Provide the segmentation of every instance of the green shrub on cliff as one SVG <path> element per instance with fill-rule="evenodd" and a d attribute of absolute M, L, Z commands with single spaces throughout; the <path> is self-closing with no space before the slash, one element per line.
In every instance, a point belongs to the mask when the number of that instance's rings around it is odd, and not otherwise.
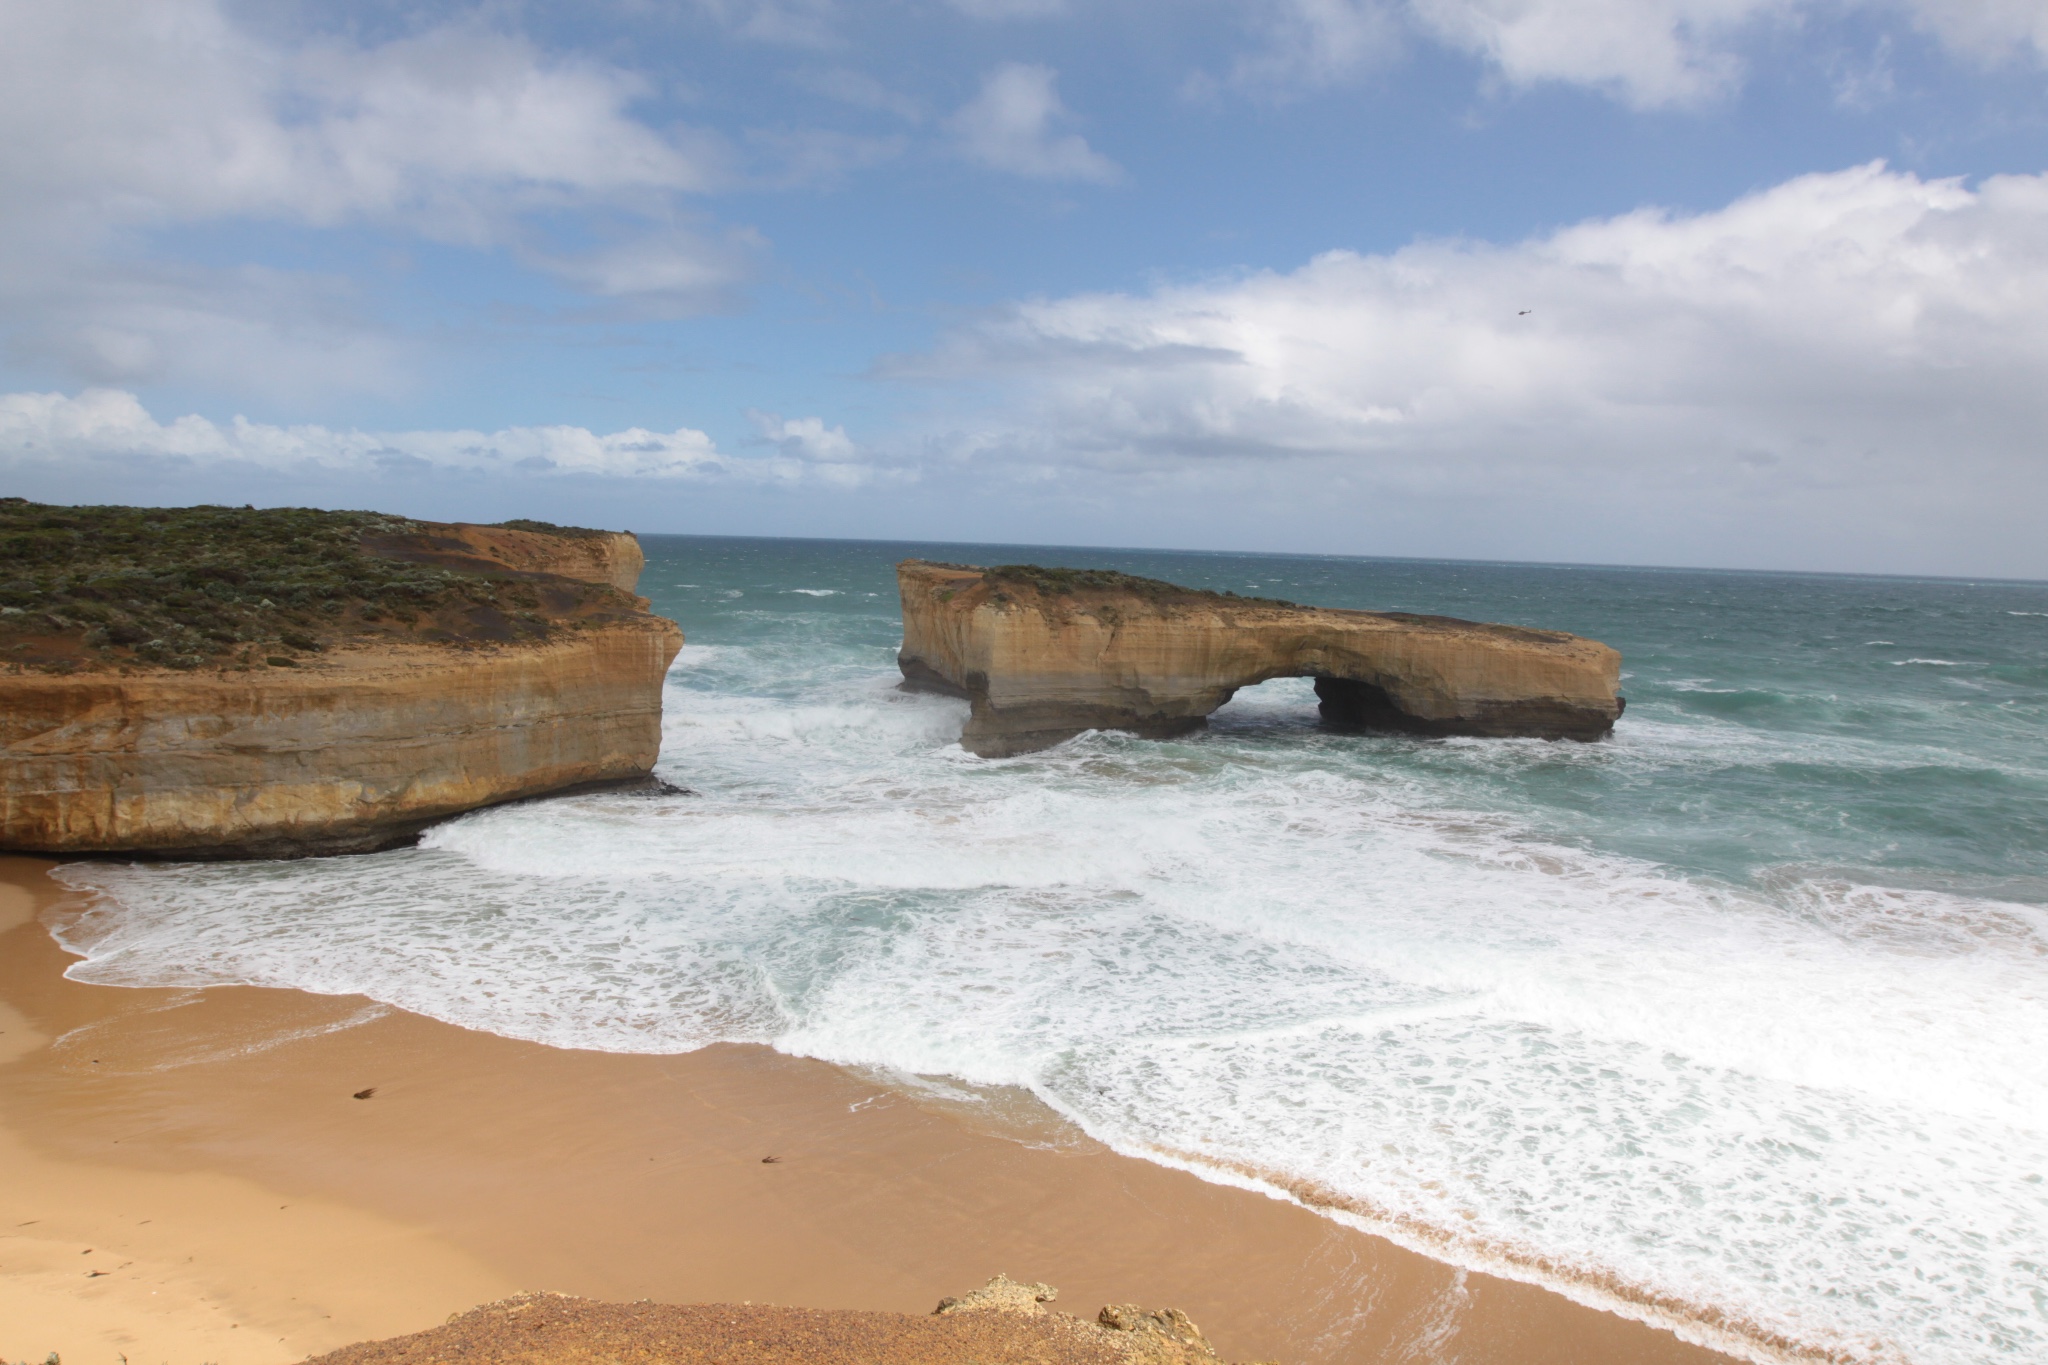
<path fill-rule="evenodd" d="M 239 656 L 263 661 L 260 645 L 318 654 L 339 629 L 449 637 L 432 619 L 482 607 L 545 632 L 529 586 L 364 552 L 363 539 L 414 536 L 429 529 L 409 519 L 371 512 L 334 512 L 302 508 L 56 506 L 0 497 L 0 662 L 60 669 L 120 660 L 189 669 Z"/>
<path fill-rule="evenodd" d="M 600 537 L 611 533 L 604 530 L 560 525 L 535 519 L 519 518 L 495 524 L 506 528 L 577 539 Z"/>
<path fill-rule="evenodd" d="M 1106 569 L 1077 569 L 1024 564 L 997 566 L 983 570 L 984 580 L 994 584 L 1026 587 L 1053 597 L 1096 592 L 1133 596 L 1152 602 L 1219 600 L 1247 604 L 1294 606 L 1292 602 L 1279 599 L 1240 596 L 1234 592 L 1198 589 Z"/>

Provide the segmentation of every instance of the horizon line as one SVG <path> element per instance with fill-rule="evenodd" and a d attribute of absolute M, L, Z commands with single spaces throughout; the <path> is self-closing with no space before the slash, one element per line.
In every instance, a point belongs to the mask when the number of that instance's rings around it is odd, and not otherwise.
<path fill-rule="evenodd" d="M 1733 566 L 1469 558 L 1445 556 L 1351 554 L 1335 552 L 1232 550 L 1045 542 L 952 540 L 891 537 L 771 535 L 695 532 L 631 531 L 637 537 L 801 542 L 834 544 L 918 545 L 1040 549 L 1120 554 L 1166 554 L 1227 557 L 1232 556 L 1284 559 L 1612 571 L 1718 574 L 1815 578 L 1866 579 L 1986 585 L 2048 586 L 2048 578 L 2029 578 L 1999 575 L 1737 567 Z"/>

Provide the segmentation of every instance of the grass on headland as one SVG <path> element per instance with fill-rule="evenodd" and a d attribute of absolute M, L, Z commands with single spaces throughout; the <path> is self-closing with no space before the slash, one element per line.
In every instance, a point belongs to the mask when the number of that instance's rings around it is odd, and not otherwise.
<path fill-rule="evenodd" d="M 543 635 L 568 602 L 546 601 L 526 582 L 383 557 L 363 550 L 363 537 L 423 533 L 421 523 L 379 513 L 290 508 L 53 506 L 0 497 L 0 661 L 55 672 L 118 662 L 187 669 L 231 663 L 284 666 L 323 651 L 342 636 L 367 634 L 420 639 L 460 639 L 479 611 L 517 636 Z M 509 526 L 561 535 L 603 534 L 522 521 Z M 597 585 L 577 585 L 577 601 L 612 592 Z"/>
<path fill-rule="evenodd" d="M 984 580 L 994 584 L 1027 587 L 1049 596 L 1065 596 L 1086 592 L 1105 592 L 1135 596 L 1148 601 L 1225 600 L 1238 603 L 1291 607 L 1297 604 L 1281 599 L 1241 596 L 1235 592 L 1198 589 L 1105 569 L 1075 569 L 1023 564 L 997 566 L 984 570 Z"/>

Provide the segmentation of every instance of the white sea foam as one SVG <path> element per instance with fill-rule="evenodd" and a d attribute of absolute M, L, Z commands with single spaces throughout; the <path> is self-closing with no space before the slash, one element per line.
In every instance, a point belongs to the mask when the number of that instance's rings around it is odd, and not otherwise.
<path fill-rule="evenodd" d="M 1786 864 L 1740 885 L 1592 849 L 1512 808 L 1473 805 L 1474 785 L 1833 759 L 1903 772 L 1928 756 L 1859 735 L 1791 735 L 1632 713 L 1613 745 L 1355 740 L 1320 734 L 1304 679 L 1245 691 L 1200 741 L 1160 744 L 1100 733 L 1002 764 L 974 761 L 953 745 L 965 704 L 891 689 L 883 652 L 818 659 L 792 646 L 692 648 L 671 694 L 661 771 L 701 796 L 587 796 L 487 811 L 437 827 L 419 849 L 353 859 L 236 866 L 71 866 L 63 875 L 107 898 L 60 931 L 84 980 L 126 984 L 245 982 L 360 995 L 464 1024 L 565 1046 L 666 1052 L 737 1039 L 900 1075 L 1023 1088 L 1117 1149 L 1301 1197 L 1465 1265 L 1503 1269 L 1769 1358 L 1772 1337 L 1861 1359 L 1941 1365 L 2039 1359 L 2048 1351 L 2039 1267 L 2048 1263 L 2048 921 L 2037 906 Z"/>
<path fill-rule="evenodd" d="M 816 597 L 826 597 L 840 595 L 839 590 L 835 589 L 793 588 L 788 590 L 792 593 Z"/>

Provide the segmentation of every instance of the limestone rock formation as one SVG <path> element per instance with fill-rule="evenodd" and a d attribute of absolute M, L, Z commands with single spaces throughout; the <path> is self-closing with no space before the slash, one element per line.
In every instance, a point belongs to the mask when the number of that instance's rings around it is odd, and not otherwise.
<path fill-rule="evenodd" d="M 408 529 L 364 536 L 361 542 L 366 551 L 389 559 L 486 574 L 508 570 L 607 584 L 626 594 L 633 593 L 645 563 L 644 552 L 632 533 L 568 528 L 527 521 L 494 525 L 415 523 Z"/>
<path fill-rule="evenodd" d="M 481 806 L 586 785 L 645 780 L 659 751 L 662 680 L 683 639 L 680 630 L 631 595 L 642 554 L 630 535 L 382 521 L 367 529 L 300 518 L 286 530 L 313 570 L 230 545 L 207 559 L 196 589 L 163 563 L 95 564 L 67 575 L 63 566 L 3 586 L 40 585 L 47 609 L 12 607 L 0 681 L 0 849 L 57 853 L 122 853 L 182 857 L 276 857 L 375 849 L 407 840 L 432 821 Z M 332 593 L 299 610 L 274 583 Z M 121 644 L 123 628 L 159 639 Z M 377 569 L 390 559 L 420 568 Z"/>
<path fill-rule="evenodd" d="M 899 661 L 907 685 L 967 697 L 973 706 L 961 743 L 976 755 L 1000 757 L 1043 749 L 1089 729 L 1122 729 L 1161 739 L 1198 728 L 1240 688 L 1285 675 L 1313 677 L 1325 719 L 1334 725 L 1425 734 L 1591 740 L 1608 735 L 1624 704 L 1616 694 L 1621 656 L 1608 646 L 1570 634 L 1431 616 L 1316 608 L 1193 590 L 1121 574 L 1018 566 L 994 569 L 910 560 L 897 566 L 905 629 Z"/>

